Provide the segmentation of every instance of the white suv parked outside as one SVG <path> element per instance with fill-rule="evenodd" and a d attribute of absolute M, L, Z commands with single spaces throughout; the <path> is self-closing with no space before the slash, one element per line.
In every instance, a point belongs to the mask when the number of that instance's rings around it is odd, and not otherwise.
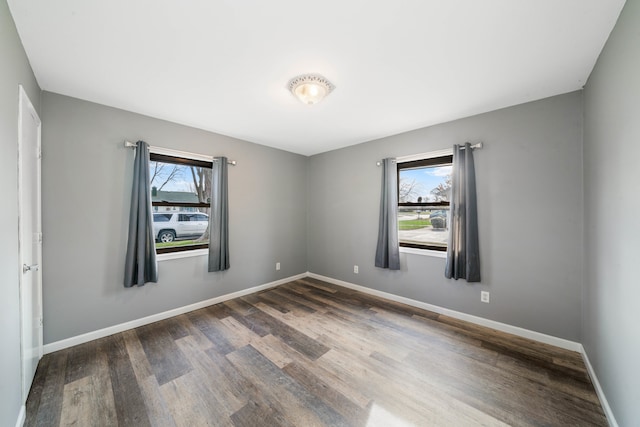
<path fill-rule="evenodd" d="M 153 212 L 153 219 L 154 236 L 158 242 L 171 242 L 180 238 L 198 238 L 204 234 L 208 225 L 208 216 L 206 213 L 181 211 L 169 211 L 167 212 Z"/>

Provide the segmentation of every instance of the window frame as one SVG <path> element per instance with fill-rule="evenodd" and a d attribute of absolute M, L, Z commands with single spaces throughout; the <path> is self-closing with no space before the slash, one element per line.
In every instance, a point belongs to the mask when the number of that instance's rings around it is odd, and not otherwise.
<path fill-rule="evenodd" d="M 205 160 L 186 157 L 181 156 L 182 153 L 171 154 L 167 154 L 151 151 L 150 154 L 150 162 L 161 162 L 189 166 L 201 167 L 213 169 L 213 160 L 209 161 Z M 180 252 L 195 251 L 209 248 L 209 243 L 203 243 L 186 246 L 181 246 L 160 248 L 154 247 L 158 255 Z M 211 203 L 171 202 L 160 201 L 156 202 L 151 201 L 152 207 L 163 207 L 211 208 Z M 154 237 L 154 246 L 155 246 L 155 235 Z"/>
<path fill-rule="evenodd" d="M 397 210 L 399 211 L 400 207 L 423 207 L 431 209 L 441 207 L 450 208 L 450 201 L 428 202 L 400 202 L 400 196 L 399 192 L 400 186 L 400 172 L 404 169 L 411 169 L 423 167 L 427 167 L 448 166 L 453 164 L 453 154 L 447 154 L 443 155 L 437 155 L 430 157 L 426 157 L 414 160 L 401 161 L 397 160 Z M 398 237 L 399 246 L 401 247 L 442 252 L 447 252 L 448 246 L 440 246 L 425 244 L 421 244 L 401 242 Z"/>

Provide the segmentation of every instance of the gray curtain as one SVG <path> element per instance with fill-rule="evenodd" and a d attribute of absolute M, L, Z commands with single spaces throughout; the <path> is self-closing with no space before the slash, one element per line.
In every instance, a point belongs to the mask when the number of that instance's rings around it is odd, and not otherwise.
<path fill-rule="evenodd" d="M 400 270 L 399 249 L 397 222 L 397 208 L 398 204 L 397 185 L 397 165 L 395 159 L 387 158 L 382 161 L 382 183 L 380 209 L 379 226 L 377 246 L 375 261 L 375 266 L 392 270 Z"/>
<path fill-rule="evenodd" d="M 212 182 L 211 213 L 209 217 L 210 238 L 209 245 L 209 256 L 208 271 L 211 272 L 226 270 L 230 268 L 229 256 L 228 227 L 228 159 L 225 157 L 219 157 L 213 160 L 212 171 Z"/>
<path fill-rule="evenodd" d="M 138 141 L 135 153 L 132 193 L 130 211 L 128 240 L 125 264 L 124 287 L 131 287 L 135 285 L 141 286 L 148 282 L 157 282 L 158 274 L 153 227 L 149 168 L 149 145 L 143 141 Z"/>
<path fill-rule="evenodd" d="M 454 144 L 453 155 L 452 182 L 450 213 L 450 230 L 447 251 L 447 256 L 445 272 L 445 277 L 457 279 L 462 278 L 469 282 L 480 282 L 480 262 L 478 236 L 476 192 L 475 172 L 473 156 L 473 150 L 470 143 L 466 143 L 463 147 Z"/>

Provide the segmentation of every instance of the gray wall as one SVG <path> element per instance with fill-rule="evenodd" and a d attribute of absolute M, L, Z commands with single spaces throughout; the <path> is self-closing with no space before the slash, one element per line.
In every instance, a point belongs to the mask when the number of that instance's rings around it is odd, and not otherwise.
<path fill-rule="evenodd" d="M 583 341 L 585 348 L 619 424 L 623 426 L 640 425 L 640 371 L 637 364 L 640 359 L 640 284 L 637 267 L 640 256 L 640 169 L 638 162 L 640 154 L 640 0 L 627 2 L 611 35 L 585 87 L 584 179 L 585 195 L 585 275 Z"/>
<path fill-rule="evenodd" d="M 312 156 L 309 167 L 308 258 L 309 271 L 379 290 L 567 339 L 579 341 L 581 324 L 582 242 L 582 101 L 580 91 L 422 129 L 318 155 Z M 373 267 L 377 234 L 381 171 L 375 163 L 379 159 L 439 150 L 465 141 L 485 143 L 485 149 L 476 151 L 482 278 L 482 284 L 469 285 L 463 281 L 446 280 L 444 276 L 445 259 L 411 254 L 401 254 L 401 272 L 391 272 Z M 491 304 L 480 303 L 480 290 L 491 291 Z M 359 265 L 359 274 L 353 274 L 353 264 Z"/>
<path fill-rule="evenodd" d="M 306 172 L 308 161 L 306 157 L 44 91 L 42 98 L 43 138 L 43 180 L 44 288 L 45 344 L 262 284 L 306 271 Z M 237 161 L 238 165 L 229 169 L 230 237 L 231 270 L 219 273 L 207 273 L 206 256 L 163 261 L 159 265 L 160 282 L 126 290 L 122 285 L 132 170 L 134 151 L 123 147 L 124 139 L 134 141 L 142 138 L 151 145 L 198 153 L 226 156 Z M 275 262 L 281 262 L 282 270 L 275 272 Z"/>
<path fill-rule="evenodd" d="M 27 59 L 6 2 L 2 0 L 0 4 L 0 179 L 2 183 L 3 207 L 0 211 L 0 222 L 4 234 L 0 240 L 0 341 L 2 349 L 0 353 L 0 425 L 15 426 L 21 406 L 21 375 L 19 288 L 18 230 L 17 155 L 18 129 L 18 85 L 22 84 L 35 107 L 39 110 L 40 89 L 35 79 Z"/>

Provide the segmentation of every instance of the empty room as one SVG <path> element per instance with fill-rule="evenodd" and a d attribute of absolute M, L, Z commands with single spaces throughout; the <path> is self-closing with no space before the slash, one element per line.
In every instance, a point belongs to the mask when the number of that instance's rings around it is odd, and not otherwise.
<path fill-rule="evenodd" d="M 593 426 L 640 426 L 640 284 L 634 271 L 640 251 L 640 109 L 640 0 L 331 1 L 154 1 L 0 0 L 0 178 L 4 188 L 0 253 L 0 426 Z"/>

